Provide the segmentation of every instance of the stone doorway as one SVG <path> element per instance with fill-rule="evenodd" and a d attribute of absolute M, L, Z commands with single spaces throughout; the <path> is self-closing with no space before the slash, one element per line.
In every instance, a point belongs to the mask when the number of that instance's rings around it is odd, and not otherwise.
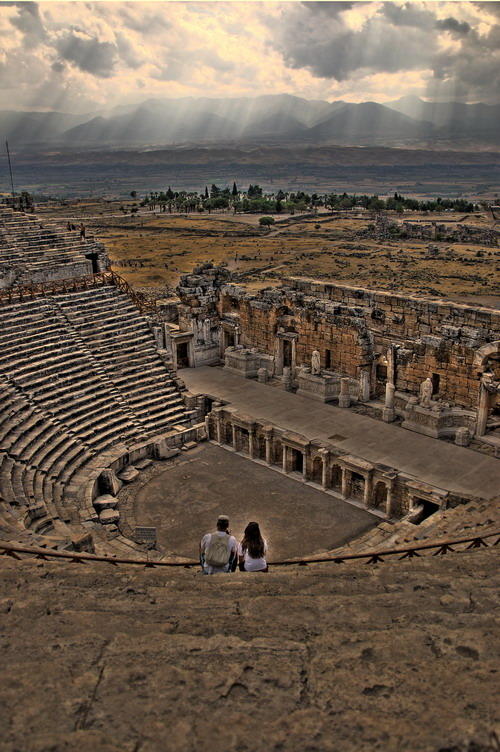
<path fill-rule="evenodd" d="M 311 480 L 319 484 L 322 484 L 323 466 L 323 462 L 321 457 L 315 457 L 313 462 L 312 471 L 312 476 Z"/>
<path fill-rule="evenodd" d="M 290 340 L 284 339 L 283 342 L 283 367 L 292 367 L 292 344 Z"/>
<path fill-rule="evenodd" d="M 294 449 L 292 447 L 291 452 L 291 469 L 290 467 L 291 472 L 296 472 L 302 474 L 303 472 L 304 461 L 303 454 L 300 450 Z"/>
<path fill-rule="evenodd" d="M 387 488 L 386 484 L 382 482 L 378 482 L 375 487 L 374 491 L 373 500 L 373 506 L 378 509 L 385 510 L 386 505 L 387 501 Z"/>
<path fill-rule="evenodd" d="M 189 346 L 187 342 L 181 342 L 176 345 L 177 361 L 177 368 L 186 368 L 190 367 L 189 356 Z"/>
<path fill-rule="evenodd" d="M 90 253 L 85 255 L 85 258 L 91 261 L 92 269 L 92 274 L 96 274 L 100 272 L 99 266 L 98 257 L 97 253 Z"/>

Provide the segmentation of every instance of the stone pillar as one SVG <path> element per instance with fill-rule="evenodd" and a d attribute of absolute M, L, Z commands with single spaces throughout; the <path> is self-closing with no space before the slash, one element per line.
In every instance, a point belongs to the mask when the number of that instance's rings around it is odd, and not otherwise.
<path fill-rule="evenodd" d="M 364 489 L 363 502 L 366 508 L 370 508 L 371 496 L 371 488 L 372 484 L 371 482 L 371 478 L 368 473 L 364 478 Z"/>
<path fill-rule="evenodd" d="M 234 450 L 237 451 L 237 428 L 235 424 L 233 422 L 232 427 L 232 442 Z"/>
<path fill-rule="evenodd" d="M 267 383 L 268 379 L 268 372 L 266 368 L 259 368 L 257 372 L 257 378 L 258 382 L 263 383 Z"/>
<path fill-rule="evenodd" d="M 291 371 L 292 379 L 295 375 L 296 367 L 296 340 L 294 337 L 291 342 Z"/>
<path fill-rule="evenodd" d="M 252 460 L 254 457 L 254 431 L 253 429 L 249 429 L 249 456 Z"/>
<path fill-rule="evenodd" d="M 283 388 L 287 391 L 292 391 L 293 387 L 293 381 L 291 369 L 290 367 L 283 367 Z"/>
<path fill-rule="evenodd" d="M 216 418 L 216 439 L 218 444 L 220 445 L 223 443 L 222 440 L 222 420 L 220 415 L 219 414 Z"/>
<path fill-rule="evenodd" d="M 328 485 L 328 451 L 321 448 L 320 453 L 322 457 L 322 485 L 323 489 L 326 489 Z"/>
<path fill-rule="evenodd" d="M 238 346 L 239 344 L 240 329 L 239 326 L 236 326 L 234 332 L 234 342 L 235 346 Z"/>
<path fill-rule="evenodd" d="M 388 484 L 387 488 L 386 505 L 386 513 L 388 517 L 392 517 L 393 515 L 393 507 L 392 490 L 392 486 Z"/>
<path fill-rule="evenodd" d="M 370 377 L 369 373 L 366 369 L 360 370 L 359 379 L 360 384 L 359 389 L 359 396 L 358 398 L 360 402 L 368 402 L 370 399 Z"/>
<path fill-rule="evenodd" d="M 348 469 L 343 467 L 342 470 L 342 475 L 341 494 L 344 499 L 346 499 L 348 495 L 348 484 L 350 472 Z"/>
<path fill-rule="evenodd" d="M 488 391 L 483 383 L 481 383 L 480 388 L 479 406 L 478 409 L 476 429 L 476 436 L 482 436 L 486 433 L 486 429 L 489 412 L 490 400 L 490 396 Z"/>
<path fill-rule="evenodd" d="M 265 449 L 266 463 L 269 465 L 273 464 L 272 463 L 272 437 L 269 435 L 265 435 Z"/>
<path fill-rule="evenodd" d="M 302 470 L 303 480 L 306 481 L 308 480 L 307 461 L 307 452 L 303 451 L 305 452 L 302 452 L 303 462 L 303 468 Z"/>
<path fill-rule="evenodd" d="M 288 448 L 284 445 L 282 445 L 282 468 L 284 473 L 288 473 L 288 464 L 287 460 Z"/>
<path fill-rule="evenodd" d="M 395 417 L 394 402 L 395 386 L 387 380 L 386 384 L 385 399 L 385 407 L 383 408 L 382 417 L 385 422 L 390 422 L 394 421 Z"/>
<path fill-rule="evenodd" d="M 340 381 L 339 407 L 346 408 L 350 407 L 351 402 L 349 390 L 349 378 L 341 378 Z"/>

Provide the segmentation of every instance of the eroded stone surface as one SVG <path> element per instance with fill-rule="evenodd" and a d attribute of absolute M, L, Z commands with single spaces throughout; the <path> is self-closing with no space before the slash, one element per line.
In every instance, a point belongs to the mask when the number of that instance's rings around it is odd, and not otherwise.
<path fill-rule="evenodd" d="M 193 570 L 167 570 L 6 560 L 1 561 L 2 596 L 0 614 L 3 680 L 0 686 L 2 748 L 6 751 L 78 750 L 189 752 L 208 747 L 228 750 L 346 751 L 436 752 L 474 740 L 485 745 L 498 720 L 498 632 L 493 614 L 498 604 L 498 551 L 492 550 L 376 566 L 322 565 L 273 571 L 259 577 L 246 574 L 206 577 Z"/>

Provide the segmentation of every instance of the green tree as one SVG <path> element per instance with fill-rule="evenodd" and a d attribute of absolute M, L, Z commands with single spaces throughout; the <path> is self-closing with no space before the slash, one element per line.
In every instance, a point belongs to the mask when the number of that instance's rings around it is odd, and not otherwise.
<path fill-rule="evenodd" d="M 262 216 L 264 217 L 260 217 L 259 222 L 260 226 L 263 227 L 268 227 L 274 224 L 275 222 L 274 218 L 269 216 Z"/>

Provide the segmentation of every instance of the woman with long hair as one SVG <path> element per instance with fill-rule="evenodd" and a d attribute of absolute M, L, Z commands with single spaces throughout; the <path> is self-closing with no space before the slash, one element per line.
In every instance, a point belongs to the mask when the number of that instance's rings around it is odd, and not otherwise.
<path fill-rule="evenodd" d="M 265 558 L 267 551 L 267 541 L 262 537 L 258 522 L 250 522 L 245 529 L 244 536 L 238 548 L 239 562 L 239 567 L 241 571 L 252 572 L 268 572 L 268 566 Z"/>

